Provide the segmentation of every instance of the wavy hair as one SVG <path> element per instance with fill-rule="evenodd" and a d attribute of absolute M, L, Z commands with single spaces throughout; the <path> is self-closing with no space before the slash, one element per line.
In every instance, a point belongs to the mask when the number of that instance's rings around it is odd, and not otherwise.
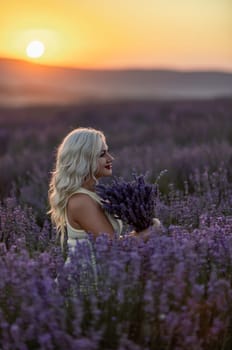
<path fill-rule="evenodd" d="M 89 178 L 97 179 L 95 177 L 98 165 L 98 159 L 101 151 L 102 145 L 105 141 L 105 137 L 102 132 L 91 128 L 77 128 L 70 132 L 64 139 L 58 148 L 57 152 L 55 169 L 52 173 L 48 195 L 50 207 L 49 213 L 52 221 L 55 225 L 61 237 L 61 243 L 63 244 L 65 229 L 65 210 L 68 198 L 81 187 L 84 181 Z"/>

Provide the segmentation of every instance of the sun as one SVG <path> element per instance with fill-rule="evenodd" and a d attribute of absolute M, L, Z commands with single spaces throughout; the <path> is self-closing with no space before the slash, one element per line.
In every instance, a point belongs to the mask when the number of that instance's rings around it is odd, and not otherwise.
<path fill-rule="evenodd" d="M 37 40 L 33 40 L 35 41 L 32 41 L 27 45 L 26 50 L 27 56 L 30 58 L 37 58 L 41 57 L 44 53 L 45 51 L 45 47 L 43 43 L 43 42 Z"/>

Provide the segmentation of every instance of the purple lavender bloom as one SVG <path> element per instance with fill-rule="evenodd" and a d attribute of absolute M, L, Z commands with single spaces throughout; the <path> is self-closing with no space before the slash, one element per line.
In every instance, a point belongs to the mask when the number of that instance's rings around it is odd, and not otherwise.
<path fill-rule="evenodd" d="M 129 225 L 136 231 L 142 231 L 152 225 L 152 220 L 154 216 L 157 190 L 157 185 L 153 184 L 147 183 L 144 175 L 133 175 L 134 180 L 127 182 L 121 178 L 114 178 L 111 185 L 110 184 L 106 185 L 101 184 L 97 185 L 97 191 L 102 199 L 104 209 L 117 218 L 122 220 L 125 223 Z"/>

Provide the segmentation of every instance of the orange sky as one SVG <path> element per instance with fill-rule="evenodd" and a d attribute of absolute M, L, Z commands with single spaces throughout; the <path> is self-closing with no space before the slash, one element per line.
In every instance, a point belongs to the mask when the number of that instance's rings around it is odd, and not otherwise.
<path fill-rule="evenodd" d="M 141 67 L 193 69 L 217 69 L 232 70 L 232 0 L 72 0 L 7 0 L 1 2 L 0 13 L 0 56 L 26 59 L 25 48 L 30 40 L 42 40 L 46 47 L 45 54 L 37 61 L 45 64 L 100 68 Z"/>

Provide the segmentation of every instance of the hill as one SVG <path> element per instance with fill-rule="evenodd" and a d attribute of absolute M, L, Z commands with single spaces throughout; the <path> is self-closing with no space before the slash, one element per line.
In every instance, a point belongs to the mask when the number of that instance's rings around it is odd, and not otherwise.
<path fill-rule="evenodd" d="M 134 99 L 138 100 L 143 99 L 168 99 L 201 98 L 226 97 L 232 96 L 232 72 L 214 71 L 189 71 L 138 69 L 104 70 L 84 69 L 46 66 L 19 60 L 0 58 L 0 105 L 9 105 L 13 106 L 33 104 L 50 104 L 77 103 L 89 100 L 95 100 Z"/>

